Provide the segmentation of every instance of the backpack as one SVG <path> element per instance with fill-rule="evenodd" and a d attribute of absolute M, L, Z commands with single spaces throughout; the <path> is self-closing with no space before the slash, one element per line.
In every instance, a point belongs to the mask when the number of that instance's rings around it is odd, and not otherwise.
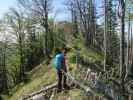
<path fill-rule="evenodd" d="M 59 55 L 58 53 L 55 57 L 54 64 L 56 69 L 59 70 L 63 67 L 64 63 L 64 56 L 61 52 Z"/>

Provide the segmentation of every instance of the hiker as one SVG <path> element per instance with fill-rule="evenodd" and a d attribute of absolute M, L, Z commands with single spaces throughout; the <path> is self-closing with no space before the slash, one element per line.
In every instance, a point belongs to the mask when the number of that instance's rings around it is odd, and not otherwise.
<path fill-rule="evenodd" d="M 62 52 L 64 56 L 64 59 L 63 66 L 64 64 L 63 69 L 66 74 L 68 70 L 68 61 L 67 54 L 69 50 L 66 46 L 65 48 L 63 48 Z M 64 80 L 64 87 L 65 89 L 69 89 L 69 87 L 66 83 L 67 77 L 64 75 L 63 74 Z"/>
<path fill-rule="evenodd" d="M 55 62 L 55 66 L 57 71 L 58 79 L 58 88 L 57 92 L 61 92 L 62 88 L 66 88 L 64 89 L 68 88 L 67 83 L 66 85 L 66 80 L 67 78 L 64 74 L 64 72 L 67 72 L 66 63 L 66 59 L 65 58 L 66 54 L 66 50 L 64 48 L 62 51 L 59 49 L 56 50 Z M 62 79 L 63 81 L 63 86 L 62 83 Z"/>

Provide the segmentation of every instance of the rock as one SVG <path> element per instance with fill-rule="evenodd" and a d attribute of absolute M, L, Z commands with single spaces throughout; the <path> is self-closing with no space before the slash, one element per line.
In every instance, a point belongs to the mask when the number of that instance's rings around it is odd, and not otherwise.
<path fill-rule="evenodd" d="M 31 100 L 45 100 L 45 97 L 42 95 L 35 95 L 37 96 L 33 96 Z"/>

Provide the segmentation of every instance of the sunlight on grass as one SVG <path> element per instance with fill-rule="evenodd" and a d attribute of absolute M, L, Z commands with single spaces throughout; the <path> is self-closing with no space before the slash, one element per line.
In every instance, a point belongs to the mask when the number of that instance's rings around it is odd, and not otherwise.
<path fill-rule="evenodd" d="M 45 64 L 41 64 L 37 67 L 40 67 L 34 72 L 32 72 L 28 73 L 30 80 L 28 83 L 24 84 L 21 83 L 21 84 L 17 86 L 13 89 L 12 90 L 13 94 L 14 92 L 13 96 L 5 98 L 5 100 L 18 100 L 23 96 L 27 94 L 30 94 L 41 89 L 43 87 L 53 83 L 56 81 L 56 72 L 54 68 L 53 67 L 53 61 L 52 59 L 50 66 L 48 66 Z M 65 93 L 66 92 L 56 95 L 54 99 L 55 100 L 68 100 L 69 97 L 70 99 L 71 100 L 87 100 L 86 96 L 85 96 L 83 91 L 77 89 L 73 89 L 73 90 L 68 91 Z M 80 47 L 82 47 L 80 51 L 80 55 L 81 55 L 86 59 L 92 62 L 99 61 L 101 61 L 103 58 L 103 56 L 95 51 L 91 49 L 87 49 L 82 45 L 79 43 Z M 77 60 L 73 57 L 77 55 L 76 54 L 75 51 L 73 51 L 68 54 L 68 56 L 70 61 L 69 68 L 71 72 L 72 75 L 76 78 L 78 76 L 80 76 L 78 71 L 79 71 L 76 66 L 76 61 L 73 60 Z M 74 61 L 71 61 L 72 60 Z"/>
<path fill-rule="evenodd" d="M 8 100 L 18 100 L 23 96 L 27 94 L 29 94 L 36 91 L 40 90 L 44 85 L 48 85 L 53 83 L 53 81 L 54 83 L 56 79 L 55 75 L 56 77 L 55 73 L 56 74 L 54 70 L 54 68 L 49 68 L 47 67 L 46 69 L 46 66 L 41 66 L 41 68 L 37 71 L 35 71 L 37 72 L 32 75 L 34 76 L 31 76 L 31 80 L 30 82 L 18 87 L 16 92 L 14 93 L 12 97 L 8 98 Z"/>

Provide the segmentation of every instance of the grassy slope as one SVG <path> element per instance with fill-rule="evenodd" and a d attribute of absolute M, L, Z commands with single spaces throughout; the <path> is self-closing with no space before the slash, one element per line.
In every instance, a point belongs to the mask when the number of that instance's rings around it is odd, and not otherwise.
<path fill-rule="evenodd" d="M 86 43 L 85 42 L 83 38 L 81 37 L 80 39 L 74 40 L 72 44 L 74 48 L 75 47 L 76 47 L 80 49 L 80 56 L 81 56 L 88 60 L 93 62 L 98 61 L 102 61 L 104 59 L 102 54 L 99 54 L 96 50 L 88 48 L 84 45 L 82 45 Z M 76 52 L 75 50 L 74 52 Z"/>
<path fill-rule="evenodd" d="M 23 95 L 32 93 L 33 92 L 39 90 L 44 86 L 46 86 L 50 84 L 51 84 L 56 81 L 56 74 L 54 68 L 50 67 L 52 66 L 47 66 L 44 64 L 42 64 L 38 66 L 40 68 L 38 69 L 34 72 L 30 72 L 29 74 L 30 80 L 27 84 L 23 84 L 23 83 L 15 87 L 15 88 L 10 92 L 15 94 L 8 96 L 7 97 L 6 95 L 5 100 L 19 100 Z M 66 92 L 68 93 L 63 93 L 56 95 L 54 99 L 57 100 L 68 100 L 69 97 L 72 100 L 86 100 L 86 96 L 85 98 L 83 91 L 76 89 L 72 90 Z M 101 61 L 103 59 L 102 55 L 99 54 L 93 50 L 89 49 L 84 49 L 86 48 L 81 45 L 79 46 L 82 48 L 80 54 L 89 60 L 95 61 L 96 60 Z M 71 64 L 72 69 L 72 73 L 76 73 L 74 74 L 78 75 L 78 72 L 75 64 Z M 72 55 L 76 55 L 74 53 L 76 52 L 72 51 L 69 55 L 70 58 Z"/>
<path fill-rule="evenodd" d="M 36 72 L 31 74 L 30 77 L 30 81 L 28 83 L 24 84 L 23 83 L 15 87 L 11 92 L 11 93 L 15 93 L 14 94 L 8 97 L 5 97 L 5 100 L 19 100 L 22 96 L 33 92 L 41 89 L 43 86 L 51 84 L 54 82 L 55 82 L 56 78 L 55 75 L 56 77 L 55 73 L 56 74 L 53 67 L 52 69 L 51 66 L 47 66 L 44 64 L 42 64 L 37 67 L 40 67 Z"/>

